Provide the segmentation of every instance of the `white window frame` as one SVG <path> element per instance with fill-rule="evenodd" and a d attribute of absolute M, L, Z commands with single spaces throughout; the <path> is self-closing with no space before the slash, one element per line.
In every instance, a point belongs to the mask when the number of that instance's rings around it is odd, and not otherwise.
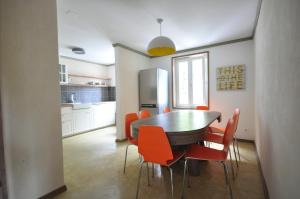
<path fill-rule="evenodd" d="M 209 107 L 209 52 L 203 52 L 195 54 L 181 56 L 172 58 L 172 78 L 173 102 L 173 106 L 174 108 L 185 109 L 193 109 L 197 106 L 205 106 Z M 203 57 L 203 64 L 207 72 L 203 74 L 203 83 L 202 85 L 204 90 L 204 100 L 205 100 L 204 104 L 195 104 L 192 102 L 193 96 L 193 90 L 192 69 L 192 61 L 196 59 L 199 59 L 199 57 Z M 188 65 L 189 71 L 188 75 L 189 83 L 189 103 L 185 105 L 181 104 L 179 104 L 179 95 L 177 95 L 179 89 L 178 80 L 179 79 L 178 74 L 178 65 L 180 61 L 188 61 Z"/>

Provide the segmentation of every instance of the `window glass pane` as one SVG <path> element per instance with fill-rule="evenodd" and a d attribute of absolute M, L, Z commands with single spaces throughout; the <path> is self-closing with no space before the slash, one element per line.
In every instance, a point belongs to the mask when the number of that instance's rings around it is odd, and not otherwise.
<path fill-rule="evenodd" d="M 193 90 L 193 98 L 192 100 L 194 105 L 200 105 L 204 104 L 204 95 L 203 97 L 204 91 L 204 87 L 203 82 L 204 84 L 203 75 L 203 63 L 202 59 L 194 59 L 192 62 L 192 72 Z"/>
<path fill-rule="evenodd" d="M 173 67 L 174 71 L 173 76 L 173 90 L 174 94 L 173 98 L 175 103 L 174 106 L 181 108 L 193 108 L 198 105 L 208 105 L 208 53 L 200 53 L 198 54 L 178 57 L 173 60 Z"/>
<path fill-rule="evenodd" d="M 188 62 L 186 61 L 182 62 L 179 62 L 178 65 L 178 86 L 179 104 L 186 105 L 189 103 L 189 95 L 188 72 Z"/>

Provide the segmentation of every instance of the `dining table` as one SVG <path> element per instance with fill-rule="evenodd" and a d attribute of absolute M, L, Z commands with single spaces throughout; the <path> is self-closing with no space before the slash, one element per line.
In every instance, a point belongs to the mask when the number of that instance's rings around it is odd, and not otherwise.
<path fill-rule="evenodd" d="M 215 121 L 221 122 L 221 113 L 214 111 L 190 110 L 179 110 L 167 113 L 163 113 L 151 116 L 150 118 L 140 119 L 131 123 L 132 134 L 136 139 L 138 136 L 138 131 L 139 127 L 144 125 L 151 126 L 159 126 L 163 128 L 169 140 L 170 144 L 173 148 L 187 148 L 189 144 L 201 143 L 202 138 L 208 131 L 209 126 Z M 198 160 L 190 161 L 189 169 L 190 175 L 195 176 L 200 175 L 200 163 Z"/>

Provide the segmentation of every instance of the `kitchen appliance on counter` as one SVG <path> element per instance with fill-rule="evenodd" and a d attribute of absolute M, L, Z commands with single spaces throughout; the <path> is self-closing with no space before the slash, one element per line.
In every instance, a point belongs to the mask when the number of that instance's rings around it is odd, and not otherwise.
<path fill-rule="evenodd" d="M 70 98 L 68 102 L 71 103 L 75 103 L 75 93 L 71 93 Z"/>
<path fill-rule="evenodd" d="M 157 114 L 162 113 L 164 108 L 168 105 L 169 101 L 168 100 L 168 72 L 165 70 L 158 68 L 155 68 L 151 69 L 141 70 L 139 73 L 139 106 L 140 110 L 148 110 L 153 114 Z"/>

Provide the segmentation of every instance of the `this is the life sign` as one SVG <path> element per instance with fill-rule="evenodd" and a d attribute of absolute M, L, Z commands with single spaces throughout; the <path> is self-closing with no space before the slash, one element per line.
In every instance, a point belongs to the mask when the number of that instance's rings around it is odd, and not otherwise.
<path fill-rule="evenodd" d="M 245 65 L 235 65 L 233 66 L 219 67 L 216 69 L 217 79 L 217 90 L 231 90 L 244 89 L 245 87 Z"/>

